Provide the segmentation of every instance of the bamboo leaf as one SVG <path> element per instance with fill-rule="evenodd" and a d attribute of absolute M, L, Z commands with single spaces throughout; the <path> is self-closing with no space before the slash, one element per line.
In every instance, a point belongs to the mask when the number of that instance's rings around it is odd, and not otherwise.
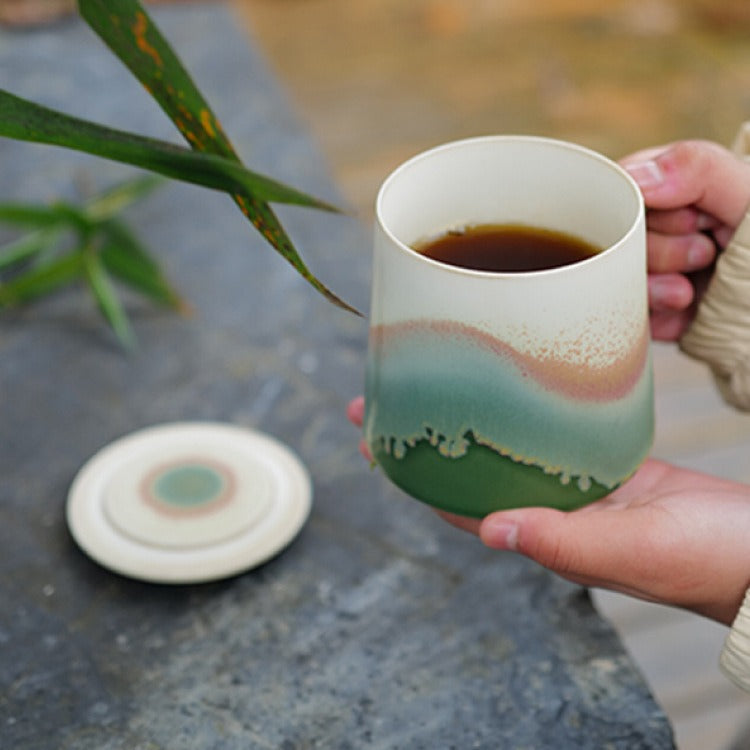
<path fill-rule="evenodd" d="M 192 150 L 96 124 L 32 103 L 0 89 L 0 136 L 70 148 L 135 166 L 172 178 L 223 191 L 232 195 L 242 211 L 267 241 L 314 287 L 336 305 L 360 314 L 331 291 L 310 272 L 268 203 L 288 203 L 331 211 L 338 210 L 327 203 L 244 167 L 217 119 L 178 58 L 138 0 L 79 0 L 79 10 L 84 18 L 151 93 L 170 117 L 191 146 Z M 105 218 L 107 210 L 117 210 L 102 204 L 90 207 L 83 221 L 74 210 L 67 218 L 85 236 L 90 222 Z"/>
<path fill-rule="evenodd" d="M 79 252 L 75 252 L 35 268 L 6 282 L 0 283 L 0 306 L 14 306 L 28 303 L 57 289 L 81 276 L 83 271 L 83 264 L 82 257 Z"/>
<path fill-rule="evenodd" d="M 92 252 L 86 252 L 84 258 L 84 268 L 86 277 L 95 299 L 101 312 L 111 327 L 123 347 L 131 350 L 135 344 L 135 337 L 124 309 L 113 287 L 99 256 Z"/>
<path fill-rule="evenodd" d="M 42 230 L 34 231 L 7 243 L 0 248 L 0 271 L 11 267 L 29 259 L 54 245 L 62 232 L 59 228 L 47 228 Z"/>
<path fill-rule="evenodd" d="M 0 207 L 0 221 L 17 226 L 36 228 L 47 228 L 69 223 L 71 219 L 70 207 L 60 203 L 49 205 L 41 205 L 14 203 L 2 203 Z M 84 219 L 81 214 L 76 219 Z"/>
<path fill-rule="evenodd" d="M 118 221 L 111 220 L 101 227 L 105 234 L 105 239 L 100 251 L 102 262 L 109 273 L 122 282 L 160 304 L 185 311 L 189 308 L 167 280 L 158 264 L 125 225 Z"/>
<path fill-rule="evenodd" d="M 0 136 L 70 148 L 156 172 L 165 176 L 233 194 L 239 191 L 245 191 L 266 201 L 300 205 L 331 211 L 338 211 L 333 206 L 270 178 L 247 169 L 237 162 L 211 154 L 200 153 L 166 142 L 117 130 L 73 117 L 26 100 L 0 89 Z"/>
<path fill-rule="evenodd" d="M 175 124 L 191 146 L 197 150 L 228 156 L 236 156 L 233 148 L 215 115 L 178 57 L 152 20 L 142 4 L 134 0 L 79 0 L 78 5 L 81 16 L 102 40 L 144 86 Z"/>
<path fill-rule="evenodd" d="M 78 0 L 79 12 L 90 26 L 149 92 L 170 118 L 194 150 L 220 155 L 240 163 L 234 148 L 224 132 L 218 119 L 177 56 L 141 4 L 135 0 Z M 337 296 L 313 275 L 304 262 L 268 203 L 270 199 L 250 190 L 238 189 L 234 197 L 239 208 L 261 234 L 304 279 L 333 303 L 356 314 L 361 314 Z"/>
<path fill-rule="evenodd" d="M 102 221 L 117 215 L 129 205 L 134 202 L 145 197 L 158 187 L 164 184 L 164 180 L 159 176 L 152 174 L 143 174 L 121 183 L 99 194 L 87 202 L 84 211 L 88 218 L 94 221 Z"/>

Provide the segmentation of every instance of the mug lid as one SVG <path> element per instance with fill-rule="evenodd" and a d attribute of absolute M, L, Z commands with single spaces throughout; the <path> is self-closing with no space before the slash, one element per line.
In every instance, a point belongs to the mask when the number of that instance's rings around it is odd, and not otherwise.
<path fill-rule="evenodd" d="M 311 507 L 312 487 L 307 469 L 287 446 L 268 435 L 243 427 L 215 422 L 186 422 L 152 426 L 115 440 L 92 456 L 81 468 L 70 487 L 67 504 L 67 521 L 71 534 L 81 549 L 102 566 L 125 576 L 156 583 L 193 583 L 214 580 L 240 573 L 267 561 L 292 541 L 306 521 Z"/>

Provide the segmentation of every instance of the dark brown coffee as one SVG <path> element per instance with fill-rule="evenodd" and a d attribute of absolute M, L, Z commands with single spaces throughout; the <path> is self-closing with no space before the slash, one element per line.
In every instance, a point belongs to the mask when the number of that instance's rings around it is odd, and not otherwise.
<path fill-rule="evenodd" d="M 599 253 L 601 249 L 577 237 L 566 233 L 523 225 L 507 224 L 483 224 L 465 227 L 461 230 L 452 230 L 435 238 L 414 244 L 414 249 L 421 254 L 443 263 L 475 270 L 494 272 L 526 272 L 543 270 L 573 264 Z"/>

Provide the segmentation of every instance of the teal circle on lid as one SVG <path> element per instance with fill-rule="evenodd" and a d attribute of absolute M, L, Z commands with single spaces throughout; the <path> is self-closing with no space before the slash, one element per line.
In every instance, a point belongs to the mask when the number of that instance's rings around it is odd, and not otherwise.
<path fill-rule="evenodd" d="M 164 470 L 154 478 L 149 487 L 154 499 L 177 508 L 189 509 L 205 505 L 220 498 L 226 487 L 226 481 L 216 469 L 205 464 L 189 463 Z"/>
<path fill-rule="evenodd" d="M 103 509 L 110 524 L 124 535 L 155 548 L 197 549 L 222 543 L 240 535 L 269 512 L 274 500 L 274 474 L 261 456 L 238 454 L 236 445 L 227 445 L 218 450 L 212 446 L 182 446 L 178 442 L 157 450 L 136 454 L 111 471 L 108 482 L 103 489 Z"/>

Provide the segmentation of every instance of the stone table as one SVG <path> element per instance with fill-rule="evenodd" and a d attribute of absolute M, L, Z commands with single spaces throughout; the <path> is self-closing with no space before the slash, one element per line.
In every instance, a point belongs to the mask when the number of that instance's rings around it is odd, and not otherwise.
<path fill-rule="evenodd" d="M 195 308 L 188 319 L 129 301 L 140 346 L 126 355 L 101 323 L 87 294 L 77 289 L 0 319 L 0 546 L 3 550 L 0 601 L 0 745 L 16 749 L 73 748 L 80 750 L 303 748 L 592 748 L 673 748 L 672 729 L 609 625 L 594 611 L 586 593 L 517 556 L 490 552 L 393 488 L 357 456 L 357 434 L 343 416 L 346 402 L 362 389 L 366 322 L 329 306 L 260 240 L 226 196 L 172 183 L 128 211 L 127 218 Z M 178 586 L 147 584 L 116 575 L 94 563 L 78 549 L 67 531 L 64 514 L 67 490 L 78 469 L 100 446 L 144 426 L 180 420 L 211 420 L 258 428 L 282 439 L 302 457 L 314 480 L 313 510 L 307 525 L 289 548 L 259 568 L 220 582 Z M 226 7 L 189 4 L 155 10 L 153 14 L 208 97 L 247 164 L 330 200 L 340 200 L 324 163 L 273 77 Z M 75 19 L 58 26 L 23 32 L 0 31 L 0 85 L 22 96 L 118 127 L 178 141 L 170 122 L 82 22 Z M 72 198 L 132 174 L 126 167 L 49 147 L 0 140 L 0 200 Z M 349 302 L 367 308 L 370 234 L 356 219 L 289 208 L 278 211 L 313 270 Z"/>

